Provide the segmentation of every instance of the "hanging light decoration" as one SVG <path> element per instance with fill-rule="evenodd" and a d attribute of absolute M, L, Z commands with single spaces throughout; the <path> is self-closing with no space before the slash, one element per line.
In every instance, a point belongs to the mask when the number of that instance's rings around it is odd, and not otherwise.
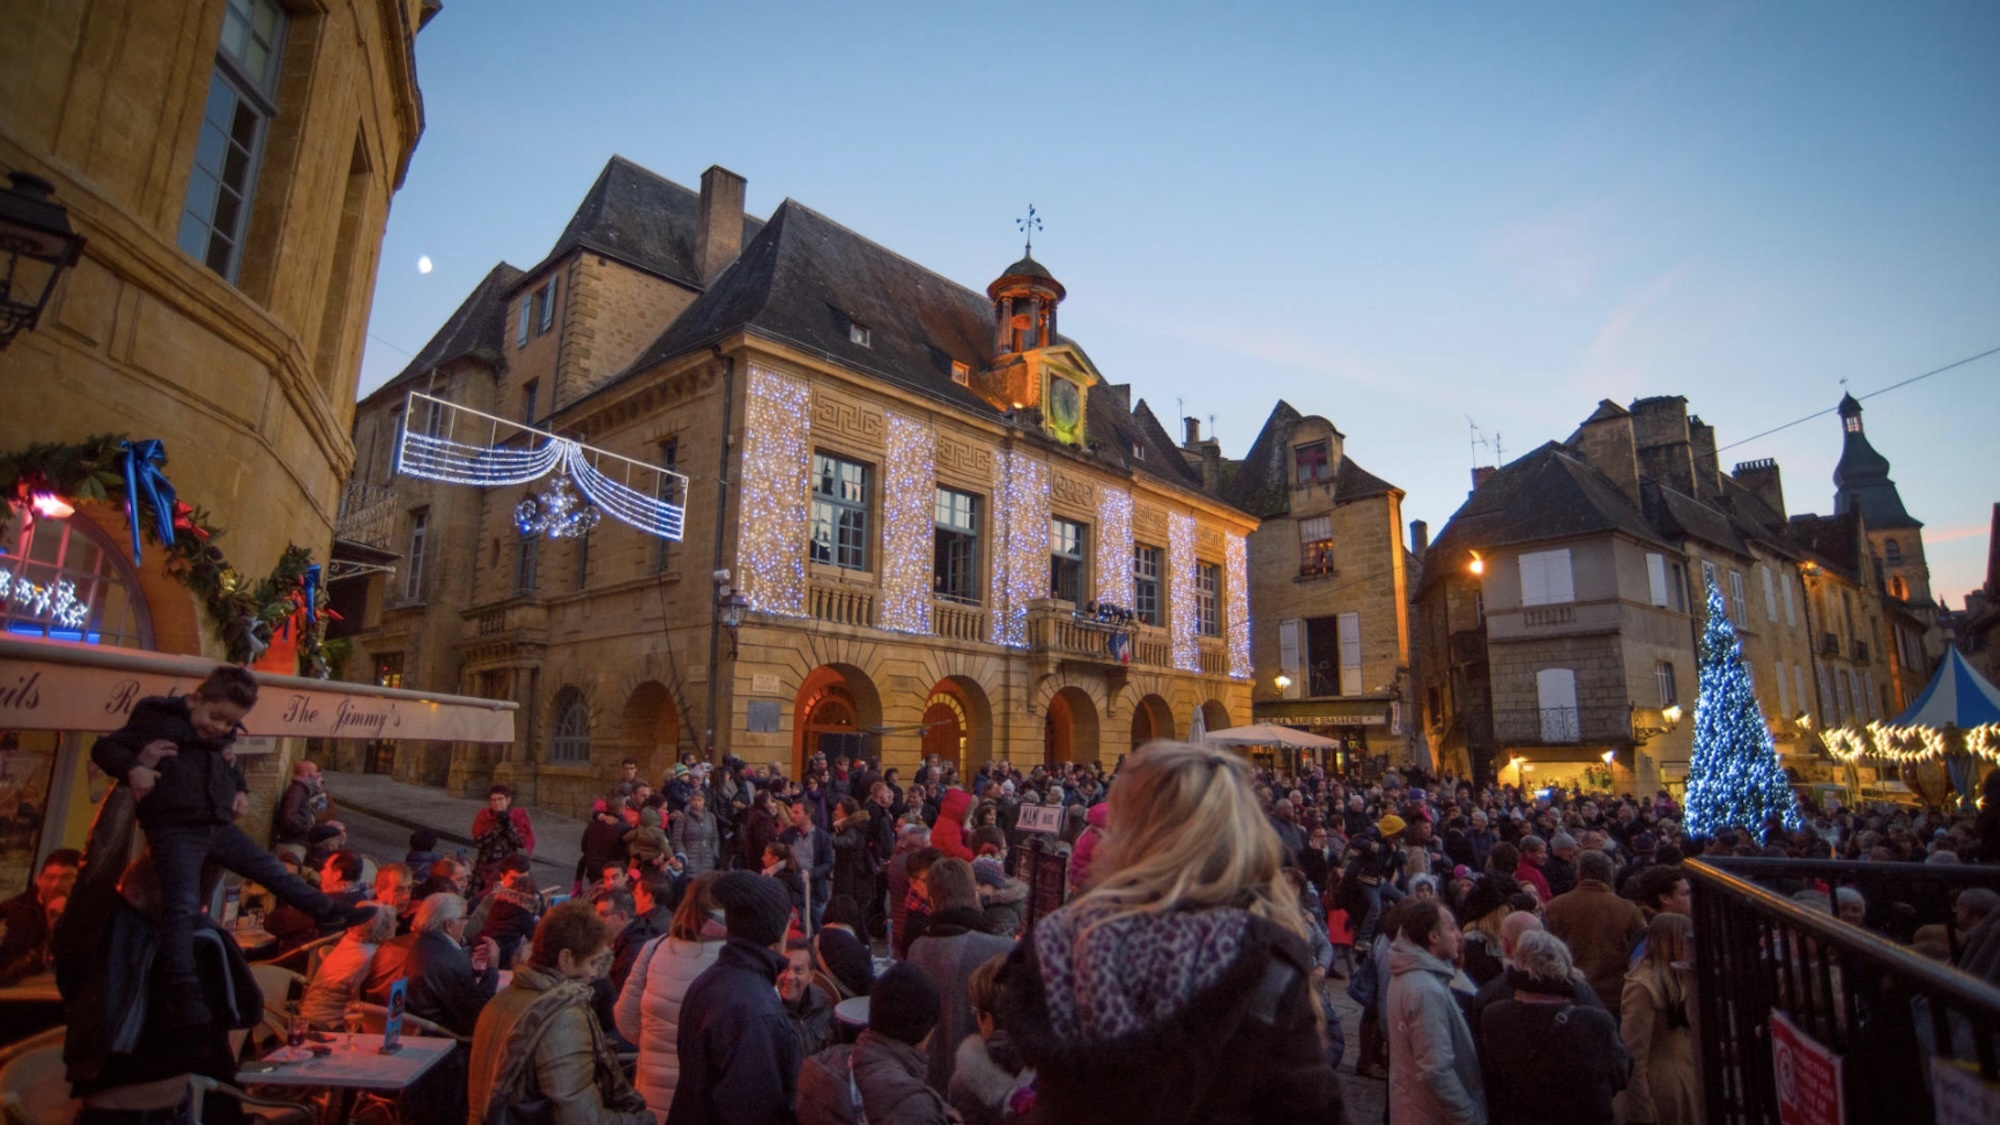
<path fill-rule="evenodd" d="M 567 469 L 558 472 L 544 492 L 520 501 L 515 510 L 516 525 L 524 535 L 544 535 L 552 539 L 572 539 L 585 537 L 597 526 L 601 517 L 597 509 L 574 490 Z"/>
<path fill-rule="evenodd" d="M 1250 639 L 1251 631 L 1248 596 L 1247 565 L 1247 544 L 1244 536 L 1227 531 L 1224 535 L 1226 578 L 1226 635 L 1228 639 L 1229 675 L 1236 679 L 1250 679 L 1253 674 Z"/>

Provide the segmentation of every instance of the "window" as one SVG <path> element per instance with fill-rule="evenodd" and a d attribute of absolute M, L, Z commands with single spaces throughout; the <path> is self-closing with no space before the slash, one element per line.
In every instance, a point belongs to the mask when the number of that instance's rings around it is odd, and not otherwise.
<path fill-rule="evenodd" d="M 1787 627 L 1796 627 L 1797 623 L 1796 588 L 1796 578 L 1788 569 L 1783 575 L 1782 582 L 1784 597 L 1785 618 Z"/>
<path fill-rule="evenodd" d="M 1571 553 L 1567 548 L 1558 550 L 1523 554 L 1519 560 L 1522 588 L 1522 606 L 1566 603 L 1575 601 L 1571 565 Z"/>
<path fill-rule="evenodd" d="M 1701 600 L 1706 601 L 1706 589 L 1711 586 L 1718 586 L 1718 574 L 1717 569 L 1713 563 L 1707 560 L 1701 560 L 1701 571 L 1704 584 L 1704 588 L 1701 594 Z"/>
<path fill-rule="evenodd" d="M 1815 669 L 1821 721 L 1826 724 L 1837 724 L 1841 721 L 1837 707 L 1837 702 L 1830 683 L 1827 667 L 1823 664 L 1818 664 Z"/>
<path fill-rule="evenodd" d="M 1792 714 L 1790 706 L 1787 674 L 1783 663 L 1779 662 L 1776 666 L 1776 682 L 1778 702 L 1777 715 L 1779 719 L 1789 719 Z"/>
<path fill-rule="evenodd" d="M 413 601 L 422 597 L 427 539 L 428 509 L 420 509 L 412 513 L 412 522 L 406 561 L 406 578 L 405 599 Z"/>
<path fill-rule="evenodd" d="M 155 645 L 146 603 L 125 548 L 85 519 L 27 518 L 10 515 L 7 505 L 0 504 L 0 635 L 48 637 L 52 639 L 151 650 Z"/>
<path fill-rule="evenodd" d="M 529 380 L 523 387 L 523 400 L 521 420 L 523 424 L 531 424 L 535 421 L 538 401 L 539 380 Z"/>
<path fill-rule="evenodd" d="M 1079 604 L 1084 598 L 1083 569 L 1086 546 L 1086 529 L 1083 524 L 1062 518 L 1050 518 L 1050 597 Z"/>
<path fill-rule="evenodd" d="M 424 423 L 424 434 L 433 437 L 446 436 L 448 425 L 448 413 L 447 405 L 440 396 L 434 395 L 425 403 L 426 413 Z"/>
<path fill-rule="evenodd" d="M 868 508 L 868 469 L 865 465 L 824 454 L 815 454 L 813 464 L 814 479 L 810 555 L 813 562 L 859 571 L 867 569 Z"/>
<path fill-rule="evenodd" d="M 1301 519 L 1299 526 L 1301 545 L 1301 575 L 1319 575 L 1335 573 L 1334 562 L 1334 546 L 1330 515 Z"/>
<path fill-rule="evenodd" d="M 1218 610 L 1221 587 L 1221 567 L 1216 563 L 1198 563 L 1196 569 L 1196 616 L 1197 631 L 1200 635 L 1213 637 L 1221 635 L 1220 622 Z"/>
<path fill-rule="evenodd" d="M 1302 670 L 1300 656 L 1300 619 L 1288 619 L 1280 622 L 1279 631 L 1280 654 L 1279 659 L 1280 672 L 1289 681 L 1283 689 L 1283 698 L 1299 698 L 1308 686 L 1300 674 Z"/>
<path fill-rule="evenodd" d="M 1731 570 L 1729 574 L 1730 586 L 1730 615 L 1732 622 L 1740 626 L 1748 625 L 1747 619 L 1744 575 L 1739 571 Z"/>
<path fill-rule="evenodd" d="M 556 719 L 551 745 L 551 760 L 556 763 L 589 763 L 591 755 L 591 744 L 589 708 L 580 691 L 573 687 L 565 687 L 558 694 L 552 709 Z"/>
<path fill-rule="evenodd" d="M 954 383 L 963 386 L 969 386 L 969 365 L 954 360 L 951 365 L 951 376 Z"/>
<path fill-rule="evenodd" d="M 516 339 L 517 347 L 525 347 L 529 339 L 533 314 L 534 296 L 530 294 L 523 297 L 519 309 Z"/>
<path fill-rule="evenodd" d="M 1580 740 L 1574 670 L 1566 668 L 1547 668 L 1536 672 L 1537 691 L 1542 741 L 1554 743 L 1572 743 Z"/>
<path fill-rule="evenodd" d="M 1666 563 L 1664 555 L 1650 551 L 1646 556 L 1650 603 L 1657 606 L 1665 606 L 1669 604 Z"/>
<path fill-rule="evenodd" d="M 580 591 L 586 588 L 589 558 L 590 537 L 587 532 L 576 539 L 574 588 Z"/>
<path fill-rule="evenodd" d="M 1486 623 L 1485 609 L 1482 590 L 1474 592 L 1474 618 L 1477 625 L 1482 629 Z"/>
<path fill-rule="evenodd" d="M 1799 711 L 1804 712 L 1811 710 L 1808 700 L 1806 680 L 1803 667 L 1795 663 L 1792 669 L 1794 685 L 1794 692 Z"/>
<path fill-rule="evenodd" d="M 375 663 L 374 683 L 378 686 L 393 688 L 401 688 L 405 686 L 405 656 L 401 652 L 378 654 Z"/>
<path fill-rule="evenodd" d="M 666 470 L 676 470 L 678 459 L 678 438 L 670 438 L 660 444 L 659 463 Z M 656 571 L 665 570 L 669 564 L 672 541 L 663 536 L 655 536 L 654 567 Z M 679 484 L 678 478 L 663 474 L 659 478 L 657 499 L 670 502 L 686 499 L 673 495 Z"/>
<path fill-rule="evenodd" d="M 1296 446 L 1294 451 L 1295 465 L 1295 485 L 1301 486 L 1328 481 L 1332 478 L 1329 457 L 1329 445 L 1325 440 Z"/>
<path fill-rule="evenodd" d="M 1886 561 L 1891 565 L 1899 565 L 1903 562 L 1901 547 L 1898 539 L 1892 537 L 1885 540 L 1885 551 Z"/>
<path fill-rule="evenodd" d="M 533 592 L 537 587 L 540 537 L 536 535 L 524 534 L 520 539 L 517 547 L 515 593 L 522 594 Z"/>
<path fill-rule="evenodd" d="M 1341 695 L 1357 695 L 1362 691 L 1361 670 L 1361 653 L 1358 620 L 1358 612 L 1345 612 L 1338 615 Z"/>
<path fill-rule="evenodd" d="M 1664 708 L 1678 704 L 1678 696 L 1674 665 L 1667 661 L 1656 662 L 1656 683 L 1659 707 Z"/>
<path fill-rule="evenodd" d="M 269 123 L 276 115 L 277 74 L 286 21 L 275 0 L 228 0 L 218 49 L 178 233 L 178 246 L 233 283 L 237 280 L 242 262 L 242 243 L 248 224 L 254 185 Z"/>
<path fill-rule="evenodd" d="M 538 310 L 536 332 L 537 336 L 547 333 L 553 325 L 559 282 L 558 278 L 552 278 L 536 293 L 536 298 Z"/>
<path fill-rule="evenodd" d="M 1140 623 L 1156 627 L 1162 624 L 1160 609 L 1160 575 L 1163 552 L 1160 548 L 1141 544 L 1134 544 L 1133 571 L 1135 605 L 1132 607 Z"/>
<path fill-rule="evenodd" d="M 1687 586 L 1685 567 L 1679 562 L 1669 561 L 1668 566 L 1668 582 L 1670 603 L 1673 609 L 1679 612 L 1687 612 L 1686 590 Z"/>
<path fill-rule="evenodd" d="M 1346 612 L 1331 616 L 1306 619 L 1304 623 L 1306 694 L 1313 697 L 1352 696 L 1362 692 L 1361 659 L 1358 612 Z M 1284 664 L 1283 633 L 1281 629 L 1281 664 Z"/>
<path fill-rule="evenodd" d="M 1761 564 L 1758 568 L 1762 586 L 1767 620 L 1774 623 L 1778 620 L 1777 604 L 1774 579 L 1770 568 Z"/>
<path fill-rule="evenodd" d="M 849 330 L 849 336 L 850 342 L 863 347 L 872 347 L 872 335 L 870 329 L 865 325 L 857 321 L 850 321 Z"/>
<path fill-rule="evenodd" d="M 934 592 L 943 599 L 968 604 L 978 604 L 978 552 L 979 504 L 977 496 L 940 487 L 935 489 Z"/>

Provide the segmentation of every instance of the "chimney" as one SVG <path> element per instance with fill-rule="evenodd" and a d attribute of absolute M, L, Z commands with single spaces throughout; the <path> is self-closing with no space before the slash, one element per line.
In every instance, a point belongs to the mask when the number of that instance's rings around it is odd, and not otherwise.
<path fill-rule="evenodd" d="M 1695 482 L 1700 491 L 1696 494 L 1703 499 L 1719 499 L 1722 493 L 1721 476 L 1714 428 L 1703 422 L 1698 415 L 1691 418 L 1689 427 Z"/>
<path fill-rule="evenodd" d="M 1219 443 L 1211 439 L 1201 445 L 1202 461 L 1202 471 L 1204 486 L 1207 491 L 1219 495 L 1221 486 L 1221 455 Z"/>
<path fill-rule="evenodd" d="M 713 164 L 702 175 L 695 243 L 695 265 L 704 286 L 710 284 L 736 257 L 741 249 L 746 183 L 744 177 Z"/>
<path fill-rule="evenodd" d="M 1766 458 L 1737 464 L 1731 474 L 1733 480 L 1752 492 L 1784 522 L 1786 515 L 1780 470 L 1776 460 Z"/>
<path fill-rule="evenodd" d="M 1611 480 L 1625 497 L 1636 507 L 1641 505 L 1638 462 L 1635 445 L 1633 416 L 1608 400 L 1601 400 L 1597 409 L 1567 442 L 1588 464 Z"/>
<path fill-rule="evenodd" d="M 1427 521 L 1421 520 L 1413 520 L 1410 524 L 1410 553 L 1420 558 L 1427 552 L 1429 541 Z"/>
<path fill-rule="evenodd" d="M 1192 450 L 1201 443 L 1201 425 L 1199 419 L 1194 417 L 1184 417 L 1184 448 Z"/>
<path fill-rule="evenodd" d="M 1498 471 L 1497 466 L 1480 466 L 1472 469 L 1472 475 L 1473 491 L 1477 491 L 1481 487 Z"/>
<path fill-rule="evenodd" d="M 1685 398 L 1680 396 L 1660 396 L 1635 400 L 1630 407 L 1640 471 L 1660 484 L 1690 496 L 1696 496 L 1693 453 Z"/>

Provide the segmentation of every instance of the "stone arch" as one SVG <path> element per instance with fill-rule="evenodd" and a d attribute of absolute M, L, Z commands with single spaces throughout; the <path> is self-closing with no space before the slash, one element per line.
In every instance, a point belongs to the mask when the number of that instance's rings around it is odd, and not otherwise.
<path fill-rule="evenodd" d="M 955 765 L 963 776 L 991 759 L 993 723 L 990 703 L 983 688 L 974 680 L 964 675 L 951 675 L 939 680 L 927 695 L 923 717 L 922 750 L 925 757 L 935 752 L 943 760 Z"/>
<path fill-rule="evenodd" d="M 830 759 L 837 753 L 876 755 L 882 721 L 882 703 L 873 679 L 857 665 L 842 663 L 821 664 L 805 677 L 795 698 L 792 777 L 803 777 L 806 761 L 814 752 L 825 751 Z"/>
<path fill-rule="evenodd" d="M 657 681 L 645 681 L 630 692 L 621 714 L 620 735 L 624 753 L 640 762 L 640 778 L 658 786 L 672 766 L 679 743 L 679 709 L 669 689 Z"/>
<path fill-rule="evenodd" d="M 1101 760 L 1101 747 L 1099 741 L 1099 714 L 1097 706 L 1091 695 L 1076 685 L 1067 685 L 1056 690 L 1049 699 L 1044 717 L 1044 762 L 1051 765 L 1061 762 L 1096 762 Z"/>
<path fill-rule="evenodd" d="M 550 727 L 547 761 L 552 764 L 588 764 L 592 761 L 594 719 L 591 706 L 581 689 L 571 684 L 564 684 L 555 694 L 548 712 Z"/>
<path fill-rule="evenodd" d="M 1227 706 L 1218 700 L 1210 699 L 1202 702 L 1199 706 L 1205 720 L 1205 729 L 1212 731 L 1224 729 L 1235 725 L 1232 721 Z"/>
<path fill-rule="evenodd" d="M 1137 701 L 1133 708 L 1131 726 L 1130 749 L 1135 751 L 1148 742 L 1158 739 L 1173 739 L 1177 737 L 1172 710 L 1166 700 L 1157 694 L 1148 694 Z"/>

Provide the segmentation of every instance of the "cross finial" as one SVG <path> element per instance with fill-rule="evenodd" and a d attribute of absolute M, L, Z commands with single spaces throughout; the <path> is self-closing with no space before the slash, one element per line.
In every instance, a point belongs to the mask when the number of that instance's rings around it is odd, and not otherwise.
<path fill-rule="evenodd" d="M 1024 252 L 1024 257 L 1032 257 L 1032 234 L 1044 228 L 1034 206 L 1030 204 L 1025 218 L 1016 219 L 1017 228 L 1024 233 L 1026 241 Z"/>

